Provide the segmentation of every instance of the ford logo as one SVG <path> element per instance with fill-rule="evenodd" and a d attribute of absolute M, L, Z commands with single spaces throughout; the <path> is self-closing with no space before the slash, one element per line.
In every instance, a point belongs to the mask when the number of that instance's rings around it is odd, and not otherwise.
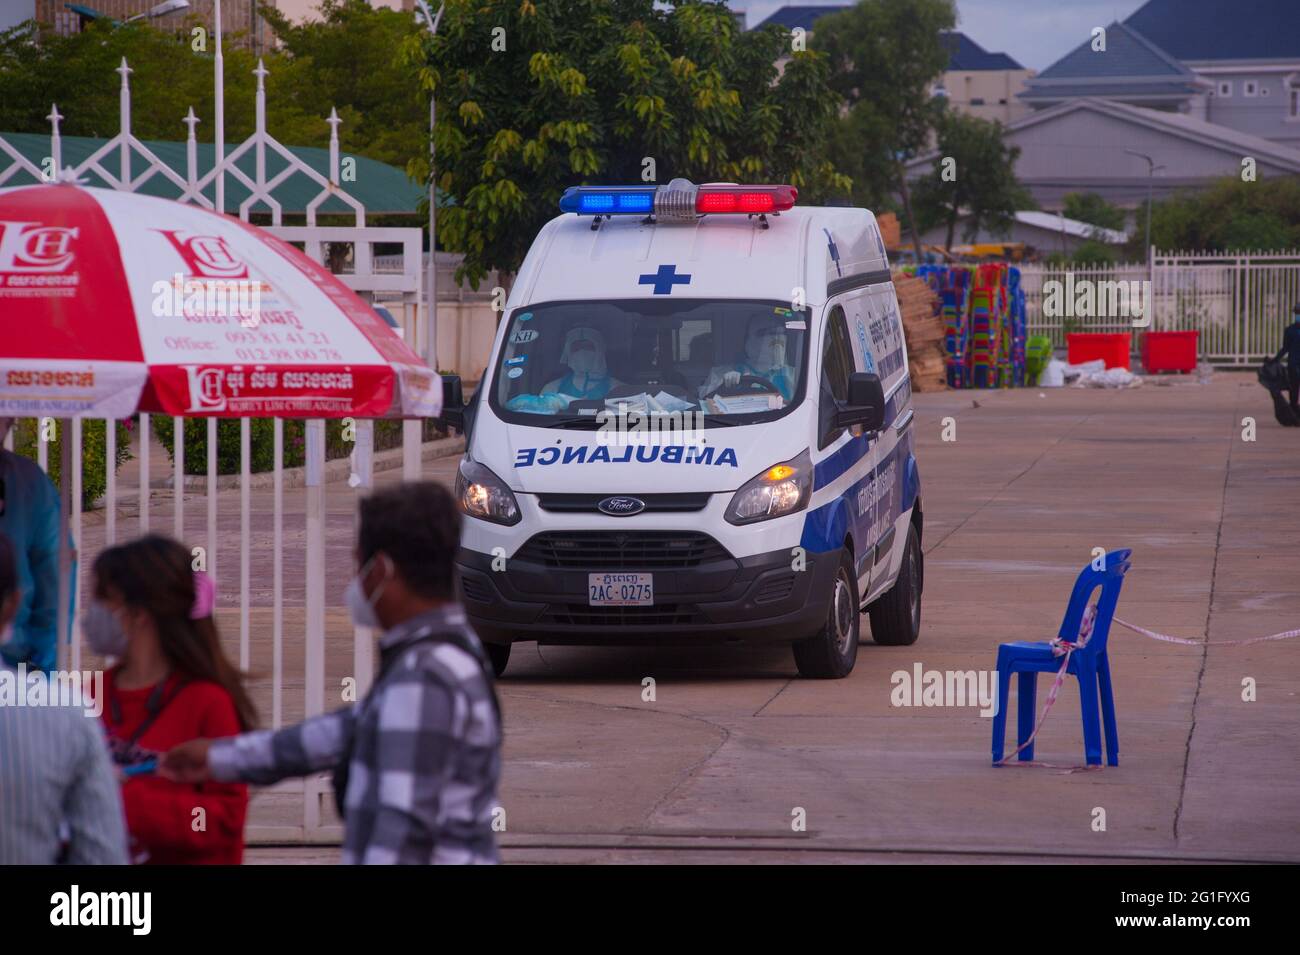
<path fill-rule="evenodd" d="M 623 496 L 615 496 L 602 499 L 596 505 L 599 511 L 610 516 L 631 516 L 642 512 L 646 506 L 645 502 L 639 498 Z"/>

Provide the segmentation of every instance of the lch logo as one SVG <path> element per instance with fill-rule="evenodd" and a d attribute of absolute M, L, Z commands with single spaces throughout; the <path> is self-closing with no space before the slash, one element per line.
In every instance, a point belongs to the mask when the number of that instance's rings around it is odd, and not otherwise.
<path fill-rule="evenodd" d="M 160 230 L 155 230 L 164 235 L 185 262 L 192 276 L 221 279 L 243 279 L 249 276 L 248 265 L 234 255 L 224 237 L 208 235 L 190 235 L 186 238 L 182 230 Z"/>
<path fill-rule="evenodd" d="M 52 273 L 66 271 L 73 261 L 72 240 L 79 237 L 79 228 L 44 226 L 38 222 L 0 221 L 0 273 Z"/>
<path fill-rule="evenodd" d="M 186 374 L 191 405 L 188 412 L 220 412 L 225 410 L 227 403 L 224 385 L 225 371 L 219 367 L 205 367 L 197 365 L 183 365 Z"/>

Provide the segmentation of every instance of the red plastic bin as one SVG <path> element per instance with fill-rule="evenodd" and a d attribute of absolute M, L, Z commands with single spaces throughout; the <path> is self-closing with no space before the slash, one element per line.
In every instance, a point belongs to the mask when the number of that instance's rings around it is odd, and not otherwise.
<path fill-rule="evenodd" d="M 1197 363 L 1199 331 L 1168 331 L 1144 333 L 1141 339 L 1141 356 L 1143 368 L 1149 373 L 1165 371 L 1175 371 L 1189 373 L 1195 371 Z"/>
<path fill-rule="evenodd" d="M 1117 367 L 1130 368 L 1131 337 L 1128 332 L 1121 333 L 1067 333 L 1067 350 L 1068 362 L 1073 365 L 1096 359 L 1103 359 L 1106 369 Z"/>

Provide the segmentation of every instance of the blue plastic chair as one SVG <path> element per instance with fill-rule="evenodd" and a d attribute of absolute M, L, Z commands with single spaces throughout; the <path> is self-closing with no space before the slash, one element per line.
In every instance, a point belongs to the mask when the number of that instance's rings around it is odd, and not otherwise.
<path fill-rule="evenodd" d="M 1079 680 L 1086 761 L 1088 765 L 1101 765 L 1101 726 L 1104 725 L 1108 766 L 1118 766 L 1118 742 L 1113 693 L 1107 650 L 1107 638 L 1125 574 L 1131 568 L 1129 548 L 1105 554 L 1103 570 L 1096 570 L 1091 563 L 1082 570 L 1075 583 L 1059 634 L 1061 640 L 1076 641 L 1087 605 L 1097 587 L 1102 588 L 1092 632 L 1086 646 L 1070 653 L 1067 672 Z M 1015 642 L 1000 644 L 997 657 L 999 696 L 992 731 L 992 757 L 995 764 L 1003 759 L 1006 722 L 1006 709 L 1012 673 L 1019 673 L 1017 745 L 1025 743 L 1032 733 L 1036 716 L 1036 682 L 1038 672 L 1055 673 L 1061 668 L 1061 658 L 1053 655 L 1050 642 Z M 1034 747 L 1032 743 L 1018 754 L 1019 761 L 1032 761 Z M 1099 721 L 1098 694 L 1101 702 Z"/>

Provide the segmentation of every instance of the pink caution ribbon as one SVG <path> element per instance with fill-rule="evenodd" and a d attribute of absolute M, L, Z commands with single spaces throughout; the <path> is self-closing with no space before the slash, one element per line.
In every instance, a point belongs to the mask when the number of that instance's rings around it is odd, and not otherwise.
<path fill-rule="evenodd" d="M 1282 640 L 1300 637 L 1300 629 L 1286 631 L 1266 636 L 1251 638 L 1243 640 L 1219 641 L 1211 641 L 1183 638 L 1157 632 L 1127 622 L 1114 616 L 1113 621 L 1132 631 L 1155 640 L 1182 645 L 1211 646 L 1242 646 L 1264 642 Z"/>
<path fill-rule="evenodd" d="M 1021 752 L 1033 743 L 1044 723 L 1064 682 L 1070 655 L 1074 650 L 1084 648 L 1091 636 L 1096 613 L 1094 605 L 1088 605 L 1081 623 L 1079 635 L 1074 642 L 1054 638 L 1049 642 L 1054 655 L 1063 657 L 1062 664 L 1050 689 L 1038 720 L 1028 739 L 994 766 L 1006 765 Z M 1127 622 L 1117 617 L 1112 617 L 1114 622 L 1132 631 L 1155 640 L 1182 645 L 1225 646 L 1241 646 L 1300 637 L 1300 628 L 1266 636 L 1232 641 L 1207 641 L 1178 637 L 1153 631 Z M 1089 766 L 1081 765 L 1065 766 L 1034 761 L 1023 761 L 1014 765 L 1070 770 L 1101 770 L 1101 765 Z M 999 700 L 998 706 L 1005 705 L 1005 701 Z"/>

